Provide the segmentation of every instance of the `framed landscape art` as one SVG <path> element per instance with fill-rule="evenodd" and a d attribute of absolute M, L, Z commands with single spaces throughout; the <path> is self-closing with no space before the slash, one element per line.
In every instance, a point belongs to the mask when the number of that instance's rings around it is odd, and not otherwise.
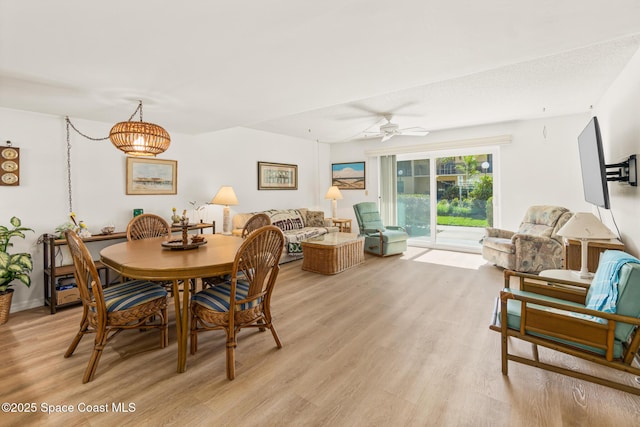
<path fill-rule="evenodd" d="M 336 163 L 332 164 L 332 185 L 342 189 L 349 190 L 347 189 L 361 190 L 366 188 L 365 162 L 354 162 L 350 163 Z"/>
<path fill-rule="evenodd" d="M 177 161 L 173 160 L 165 160 L 145 158 L 126 157 L 126 195 L 173 195 L 177 194 Z"/>
<path fill-rule="evenodd" d="M 297 190 L 298 186 L 298 176 L 297 165 L 263 162 L 258 162 L 258 190 Z"/>

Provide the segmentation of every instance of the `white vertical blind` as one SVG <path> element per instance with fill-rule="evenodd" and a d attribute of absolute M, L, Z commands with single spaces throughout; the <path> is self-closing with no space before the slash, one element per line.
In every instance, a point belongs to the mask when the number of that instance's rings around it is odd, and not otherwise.
<path fill-rule="evenodd" d="M 396 207 L 397 189 L 397 170 L 396 155 L 382 155 L 380 158 L 380 186 L 381 184 L 380 211 L 382 220 L 384 225 L 391 224 L 397 224 L 397 211 Z"/>

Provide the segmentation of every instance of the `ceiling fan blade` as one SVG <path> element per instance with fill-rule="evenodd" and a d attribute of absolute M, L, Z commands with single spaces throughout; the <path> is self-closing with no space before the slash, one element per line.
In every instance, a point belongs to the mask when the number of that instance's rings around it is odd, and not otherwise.
<path fill-rule="evenodd" d="M 382 137 L 381 142 L 385 142 L 392 138 L 395 134 L 391 133 L 392 134 L 386 134 Z"/>
<path fill-rule="evenodd" d="M 410 127 L 408 128 L 403 128 L 399 130 L 403 133 L 414 132 L 428 133 L 430 131 L 426 129 L 421 127 Z"/>
<path fill-rule="evenodd" d="M 425 136 L 430 133 L 429 132 L 428 130 L 420 127 L 413 127 L 409 128 L 405 128 L 399 131 L 402 135 L 409 136 Z"/>
<path fill-rule="evenodd" d="M 369 107 L 361 103 L 355 102 L 357 103 L 351 103 L 346 105 L 351 108 L 362 112 L 367 113 L 368 116 L 376 116 L 381 117 L 389 113 L 382 112 Z"/>
<path fill-rule="evenodd" d="M 406 136 L 425 136 L 429 134 L 428 130 L 423 132 L 402 132 L 401 135 Z"/>

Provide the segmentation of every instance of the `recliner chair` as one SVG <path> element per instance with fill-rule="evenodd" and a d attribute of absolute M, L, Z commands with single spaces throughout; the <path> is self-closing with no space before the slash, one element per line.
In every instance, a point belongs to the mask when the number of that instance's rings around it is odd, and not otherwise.
<path fill-rule="evenodd" d="M 482 254 L 485 259 L 503 268 L 520 272 L 535 273 L 545 270 L 562 268 L 563 240 L 556 232 L 571 218 L 572 214 L 568 209 L 562 207 L 541 205 L 529 207 L 517 232 L 488 227 L 485 236 L 482 241 Z"/>
<path fill-rule="evenodd" d="M 377 205 L 373 202 L 362 202 L 357 204 L 353 205 L 354 210 L 359 227 L 359 234 L 365 237 L 364 248 L 365 251 L 379 256 L 385 256 L 399 254 L 403 253 L 407 248 L 407 240 L 409 236 L 401 226 L 384 226 L 381 219 Z"/>

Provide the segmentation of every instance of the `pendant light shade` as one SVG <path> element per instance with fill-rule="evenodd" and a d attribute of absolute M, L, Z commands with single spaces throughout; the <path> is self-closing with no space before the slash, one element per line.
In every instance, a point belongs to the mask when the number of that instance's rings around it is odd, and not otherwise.
<path fill-rule="evenodd" d="M 140 121 L 129 121 L 116 123 L 110 131 L 109 138 L 115 147 L 129 155 L 136 156 L 154 156 L 167 150 L 170 144 L 170 136 L 167 131 L 160 126 L 155 124 L 142 121 L 142 104 L 141 100 L 138 109 L 140 113 Z"/>

